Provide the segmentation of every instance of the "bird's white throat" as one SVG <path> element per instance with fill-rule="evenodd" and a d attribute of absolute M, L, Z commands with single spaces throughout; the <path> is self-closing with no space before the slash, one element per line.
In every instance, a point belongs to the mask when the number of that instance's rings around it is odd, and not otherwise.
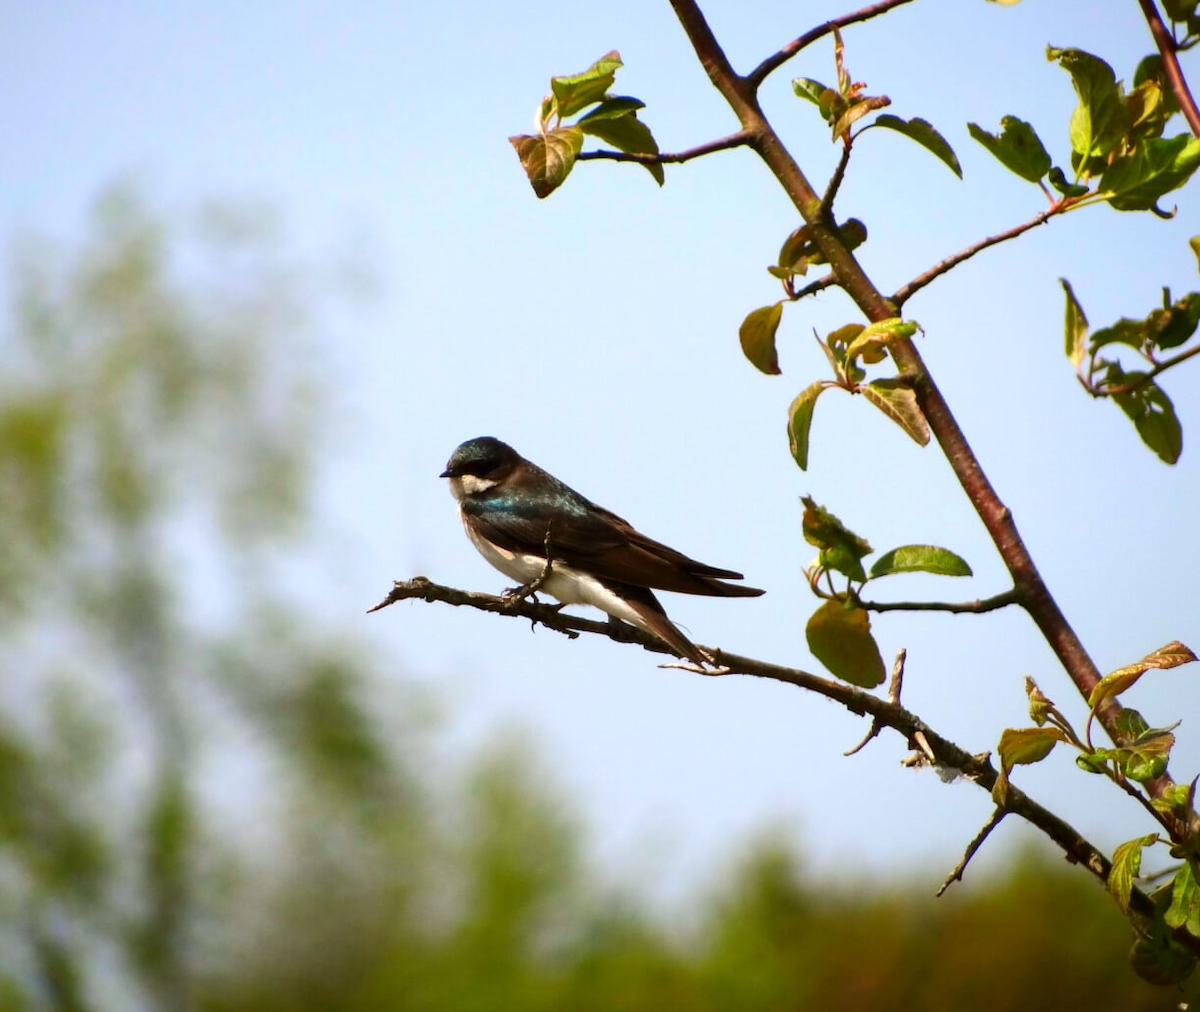
<path fill-rule="evenodd" d="M 496 486 L 499 482 L 495 479 L 482 478 L 474 475 L 466 474 L 450 478 L 450 487 L 452 494 L 456 500 L 460 501 L 466 497 L 484 492 Z"/>

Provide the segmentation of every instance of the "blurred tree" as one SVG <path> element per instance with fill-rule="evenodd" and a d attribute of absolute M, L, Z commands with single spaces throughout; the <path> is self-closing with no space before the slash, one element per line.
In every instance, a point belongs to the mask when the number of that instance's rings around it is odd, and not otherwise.
<path fill-rule="evenodd" d="M 15 261 L 11 317 L 0 332 L 7 370 L 0 382 L 0 652 L 7 690 L 0 702 L 0 1012 L 147 1009 L 220 1012 L 557 1010 L 630 1012 L 944 1007 L 1060 1009 L 1064 993 L 1095 1011 L 1172 1008 L 1180 996 L 1139 982 L 1115 956 L 1127 943 L 1101 889 L 1033 864 L 992 885 L 977 881 L 951 906 L 897 886 L 837 892 L 805 870 L 793 846 L 770 839 L 749 850 L 726 886 L 667 923 L 631 887 L 602 886 L 587 864 L 580 828 L 519 737 L 500 738 L 453 770 L 434 766 L 426 741 L 427 702 L 378 675 L 362 644 L 327 634 L 281 592 L 279 573 L 301 530 L 313 450 L 313 385 L 298 343 L 304 317 L 296 269 L 279 257 L 270 221 L 259 213 L 209 208 L 195 228 L 165 225 L 126 187 L 105 194 L 79 253 L 28 244 Z"/>

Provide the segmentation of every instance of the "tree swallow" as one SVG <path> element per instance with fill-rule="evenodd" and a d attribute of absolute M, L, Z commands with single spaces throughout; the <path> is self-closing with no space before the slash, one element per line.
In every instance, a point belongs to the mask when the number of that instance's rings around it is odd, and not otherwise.
<path fill-rule="evenodd" d="M 651 589 L 712 596 L 747 597 L 763 595 L 762 589 L 723 583 L 721 579 L 743 579 L 742 574 L 705 565 L 643 535 L 624 520 L 581 495 L 492 436 L 465 441 L 453 452 L 441 477 L 448 478 L 468 537 L 490 565 L 522 584 L 514 591 L 528 593 L 533 584 L 565 604 L 589 604 L 662 640 L 674 653 L 698 664 L 712 661 L 670 621 Z"/>

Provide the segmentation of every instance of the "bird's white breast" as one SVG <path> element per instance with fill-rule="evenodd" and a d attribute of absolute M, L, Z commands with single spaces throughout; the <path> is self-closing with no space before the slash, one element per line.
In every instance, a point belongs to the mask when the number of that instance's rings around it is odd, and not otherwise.
<path fill-rule="evenodd" d="M 624 600 L 596 578 L 558 561 L 552 565 L 550 577 L 538 588 L 565 604 L 586 604 L 597 608 L 617 618 L 651 632 L 641 615 Z M 545 567 L 545 559 L 538 556 L 515 552 L 498 547 L 472 529 L 471 525 L 464 523 L 466 533 L 480 554 L 495 568 L 521 585 L 528 584 L 540 577 Z"/>

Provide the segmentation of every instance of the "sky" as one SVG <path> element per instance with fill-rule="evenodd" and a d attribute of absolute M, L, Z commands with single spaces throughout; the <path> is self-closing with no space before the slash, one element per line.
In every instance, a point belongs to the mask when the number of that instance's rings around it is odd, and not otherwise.
<path fill-rule="evenodd" d="M 789 401 L 827 367 L 810 337 L 862 319 L 834 290 L 786 309 L 779 337 L 782 377 L 760 375 L 742 358 L 736 331 L 745 313 L 780 296 L 765 269 L 798 219 L 766 169 L 744 150 L 669 168 L 661 190 L 639 166 L 586 163 L 547 201 L 535 200 L 506 137 L 528 131 L 551 75 L 576 73 L 613 48 L 625 59 L 615 90 L 637 96 L 663 150 L 681 150 L 734 131 L 736 121 L 705 77 L 667 3 L 620 0 L 601 5 L 296 3 L 0 3 L 0 242 L 31 232 L 78 238 L 95 195 L 116 179 L 136 179 L 158 208 L 184 208 L 212 198 L 259 199 L 276 208 L 297 251 L 356 264 L 371 278 L 372 299 L 310 349 L 331 387 L 318 498 L 330 545 L 311 562 L 313 606 L 400 679 L 428 686 L 445 714 L 438 754 L 451 766 L 495 732 L 526 736 L 589 826 L 599 860 L 668 890 L 702 881 L 763 827 L 792 835 L 814 867 L 914 874 L 935 888 L 991 809 L 984 791 L 902 768 L 903 742 L 886 734 L 854 758 L 842 758 L 866 726 L 830 703 L 782 685 L 658 670 L 656 656 L 595 637 L 576 641 L 483 613 L 411 602 L 366 616 L 395 580 L 417 575 L 489 593 L 506 586 L 464 538 L 440 470 L 458 442 L 493 434 L 647 533 L 768 590 L 754 601 L 663 597 L 671 616 L 699 642 L 817 671 L 802 632 L 815 603 L 802 576 L 815 551 L 801 539 L 799 497 L 809 493 L 880 550 L 904 543 L 940 543 L 968 559 L 974 578 L 894 577 L 881 598 L 967 600 L 1006 589 L 1004 568 L 936 447 L 921 449 L 862 401 L 829 392 L 817 406 L 808 472 L 791 462 L 784 427 Z M 1200 489 L 1194 367 L 1164 377 L 1185 428 L 1185 453 L 1173 469 L 1156 460 L 1115 407 L 1084 395 L 1061 351 L 1064 275 L 1097 326 L 1154 309 L 1166 284 L 1179 295 L 1198 286 L 1188 237 L 1200 231 L 1194 183 L 1171 222 L 1101 207 L 1070 214 L 978 256 L 911 299 L 905 312 L 924 327 L 919 348 L 1064 610 L 1101 669 L 1112 670 L 1175 638 L 1200 648 L 1194 508 Z M 1043 58 L 1047 43 L 1102 54 L 1127 81 L 1152 44 L 1133 0 L 1082 19 L 1066 4 L 921 0 L 845 32 L 847 68 L 899 116 L 929 118 L 959 153 L 964 181 L 905 138 L 874 130 L 857 145 L 837 207 L 869 227 L 859 260 L 887 292 L 952 252 L 1032 217 L 1046 200 L 967 137 L 968 120 L 994 131 L 1005 113 L 1032 121 L 1060 165 L 1074 96 L 1066 73 Z M 993 748 L 1002 727 L 1028 724 L 1022 679 L 1029 674 L 1082 725 L 1084 708 L 1031 623 L 1012 610 L 985 616 L 885 615 L 873 622 L 884 656 L 908 648 L 905 705 L 973 752 Z M 1015 780 L 1104 847 L 1148 831 L 1144 815 L 1121 793 L 1077 771 L 1064 752 Z M 745 71 L 798 34 L 850 6 L 713 0 L 705 12 L 735 67 Z M 814 108 L 791 95 L 792 76 L 833 79 L 831 42 L 823 39 L 768 79 L 763 105 L 811 180 L 822 187 L 838 156 Z M 1159 726 L 1183 717 L 1173 767 L 1181 780 L 1200 770 L 1198 672 L 1185 668 L 1143 680 L 1128 699 Z M 991 868 L 1036 834 L 1006 822 L 977 861 Z"/>

